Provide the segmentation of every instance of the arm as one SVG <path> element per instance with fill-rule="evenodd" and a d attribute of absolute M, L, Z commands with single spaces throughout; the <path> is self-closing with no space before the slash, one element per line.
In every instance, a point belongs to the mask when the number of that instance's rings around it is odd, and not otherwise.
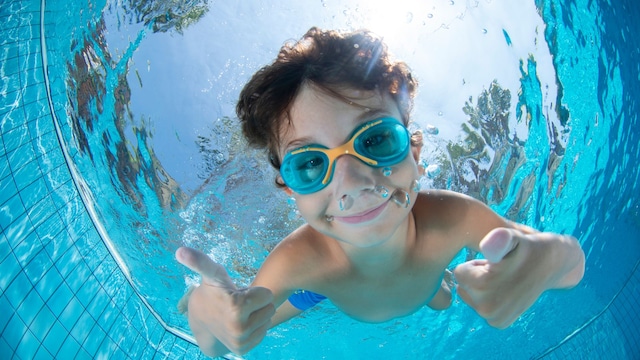
<path fill-rule="evenodd" d="M 279 325 L 301 314 L 303 311 L 293 306 L 289 301 L 285 301 L 276 311 L 275 315 L 274 315 L 271 320 L 272 328 Z"/>
<path fill-rule="evenodd" d="M 577 240 L 571 236 L 539 232 L 527 226 L 510 222 L 504 219 L 480 202 L 460 196 L 464 203 L 461 220 L 457 227 L 464 246 L 479 250 L 486 258 L 469 261 L 458 266 L 454 271 L 458 284 L 458 293 L 463 300 L 473 308 L 494 327 L 505 328 L 509 326 L 537 300 L 545 290 L 574 287 L 582 278 L 584 273 L 585 256 Z"/>
<path fill-rule="evenodd" d="M 452 299 L 451 292 L 450 288 L 446 281 L 443 279 L 439 288 L 436 293 L 428 304 L 429 307 L 434 310 L 443 310 L 449 308 L 451 304 Z"/>
<path fill-rule="evenodd" d="M 540 248 L 532 251 L 540 251 L 540 257 L 545 247 L 548 253 L 542 258 L 552 267 L 544 270 L 551 273 L 555 270 L 556 277 L 552 279 L 551 289 L 571 288 L 579 283 L 584 274 L 585 256 L 576 238 L 572 236 L 538 231 L 526 225 L 508 221 L 504 230 L 513 229 L 507 233 L 501 232 L 487 234 L 480 242 L 478 246 L 488 260 L 495 263 L 499 262 L 510 253 L 515 252 L 516 248 L 523 240 L 537 243 Z"/>
<path fill-rule="evenodd" d="M 308 272 L 300 270 L 300 263 L 306 268 L 318 268 L 309 264 L 309 256 L 313 257 L 305 246 L 299 246 L 300 241 L 292 242 L 291 236 L 284 239 L 269 255 L 260 268 L 250 288 L 240 289 L 236 288 L 223 267 L 201 252 L 187 248 L 179 248 L 175 254 L 179 262 L 201 275 L 202 279 L 201 285 L 189 291 L 180 302 L 179 306 L 188 307 L 189 324 L 201 350 L 208 356 L 218 356 L 233 352 L 239 354 L 244 354 L 259 344 L 266 335 L 268 329 L 299 315 L 302 311 L 294 306 L 287 300 L 294 290 L 304 286 L 310 277 Z M 303 238 L 308 237 L 305 232 L 294 232 Z M 298 247 L 291 244 L 297 243 Z"/>
<path fill-rule="evenodd" d="M 272 325 L 272 318 L 276 312 L 274 304 L 278 304 L 278 299 L 286 298 L 286 294 L 272 292 L 268 287 L 253 286 L 245 289 L 237 289 L 222 266 L 214 262 L 206 255 L 198 251 L 187 248 L 179 248 L 175 254 L 178 261 L 201 275 L 202 279 L 201 285 L 191 290 L 187 295 L 189 325 L 202 352 L 211 357 L 219 356 L 232 352 L 239 354 L 243 354 L 259 344 L 265 336 L 267 331 Z M 281 311 L 277 322 L 292 317 L 295 313 Z"/>

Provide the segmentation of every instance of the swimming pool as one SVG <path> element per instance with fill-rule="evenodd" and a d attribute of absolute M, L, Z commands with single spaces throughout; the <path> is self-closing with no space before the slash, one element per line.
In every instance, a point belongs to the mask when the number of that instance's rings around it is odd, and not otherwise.
<path fill-rule="evenodd" d="M 446 186 L 481 197 L 502 214 L 544 230 L 569 232 L 579 237 L 587 255 L 587 271 L 582 284 L 570 292 L 549 292 L 508 331 L 492 330 L 460 302 L 441 314 L 426 309 L 406 318 L 378 325 L 361 324 L 343 316 L 328 304 L 275 330 L 248 358 L 373 358 L 403 356 L 415 358 L 639 358 L 640 231 L 638 98 L 640 94 L 639 9 L 634 2 L 540 1 L 516 5 L 495 1 L 437 1 L 421 4 L 395 2 L 392 9 L 325 0 L 307 4 L 254 2 L 241 5 L 191 1 L 181 7 L 170 2 L 120 2 L 8 1 L 0 5 L 2 24 L 0 188 L 0 355 L 4 358 L 201 358 L 189 338 L 187 324 L 174 307 L 192 276 L 173 261 L 174 248 L 185 243 L 205 250 L 229 267 L 234 277 L 246 283 L 271 247 L 300 221 L 285 196 L 266 201 L 259 195 L 272 192 L 273 175 L 256 154 L 245 150 L 234 127 L 233 102 L 246 77 L 273 56 L 284 39 L 298 37 L 311 25 L 352 28 L 364 23 L 385 35 L 392 50 L 414 67 L 422 84 L 415 110 L 417 125 L 431 133 L 424 155 L 433 167 L 433 176 L 423 179 L 425 186 Z M 488 129 L 498 146 L 484 146 L 487 156 L 477 156 L 472 136 Z M 496 106 L 491 112 L 479 106 L 479 99 L 489 100 Z M 490 121 L 474 123 L 472 113 Z M 506 121 L 509 131 L 494 126 Z M 461 110 L 468 100 L 468 114 Z"/>

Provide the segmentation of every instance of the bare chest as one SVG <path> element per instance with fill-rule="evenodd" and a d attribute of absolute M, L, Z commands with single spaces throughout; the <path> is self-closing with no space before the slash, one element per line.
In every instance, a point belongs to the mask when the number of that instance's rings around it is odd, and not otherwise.
<path fill-rule="evenodd" d="M 395 318 L 409 315 L 428 303 L 441 285 L 444 266 L 429 266 L 425 267 L 408 269 L 380 277 L 364 277 L 356 275 L 347 276 L 332 282 L 329 287 L 327 294 L 335 305 L 348 315 L 359 320 L 369 322 L 382 322 Z"/>

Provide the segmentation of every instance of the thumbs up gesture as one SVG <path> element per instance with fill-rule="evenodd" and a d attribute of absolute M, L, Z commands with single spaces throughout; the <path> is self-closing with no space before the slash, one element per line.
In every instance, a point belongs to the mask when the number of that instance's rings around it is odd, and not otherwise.
<path fill-rule="evenodd" d="M 223 355 L 230 351 L 239 354 L 244 354 L 261 342 L 271 324 L 271 318 L 274 314 L 273 295 L 269 289 L 261 287 L 237 288 L 222 265 L 215 262 L 202 252 L 186 247 L 181 247 L 176 252 L 176 257 L 179 262 L 200 275 L 202 279 L 201 285 L 193 290 L 188 301 L 188 318 L 190 327 L 202 352 L 211 357 Z"/>
<path fill-rule="evenodd" d="M 491 325 L 502 329 L 509 326 L 536 301 L 543 292 L 549 289 L 570 287 L 576 285 L 582 278 L 584 271 L 584 254 L 574 238 L 550 233 L 538 233 L 526 234 L 516 229 L 498 228 L 488 233 L 480 243 L 480 250 L 485 258 L 472 260 L 459 265 L 453 270 L 458 283 L 457 291 L 460 297 Z"/>

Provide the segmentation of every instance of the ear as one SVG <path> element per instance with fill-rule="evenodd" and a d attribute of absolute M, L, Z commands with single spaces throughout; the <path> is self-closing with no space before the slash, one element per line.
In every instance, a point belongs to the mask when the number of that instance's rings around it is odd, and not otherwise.
<path fill-rule="evenodd" d="M 423 145 L 423 135 L 421 131 L 417 129 L 411 136 L 411 153 L 415 161 L 418 166 L 418 170 L 420 174 L 424 174 L 425 168 L 420 161 L 420 156 Z"/>
<path fill-rule="evenodd" d="M 286 186 L 280 174 L 278 174 L 277 173 L 275 182 L 278 188 L 282 189 L 288 196 L 290 196 L 294 193 L 293 192 L 290 188 Z"/>
<path fill-rule="evenodd" d="M 411 148 L 411 152 L 413 157 L 417 164 L 418 162 L 419 164 L 421 149 L 422 149 L 422 145 L 412 145 Z"/>
<path fill-rule="evenodd" d="M 420 155 L 423 145 L 423 136 L 422 131 L 418 130 L 416 130 L 411 136 L 411 151 L 415 161 L 418 163 L 420 159 Z"/>

